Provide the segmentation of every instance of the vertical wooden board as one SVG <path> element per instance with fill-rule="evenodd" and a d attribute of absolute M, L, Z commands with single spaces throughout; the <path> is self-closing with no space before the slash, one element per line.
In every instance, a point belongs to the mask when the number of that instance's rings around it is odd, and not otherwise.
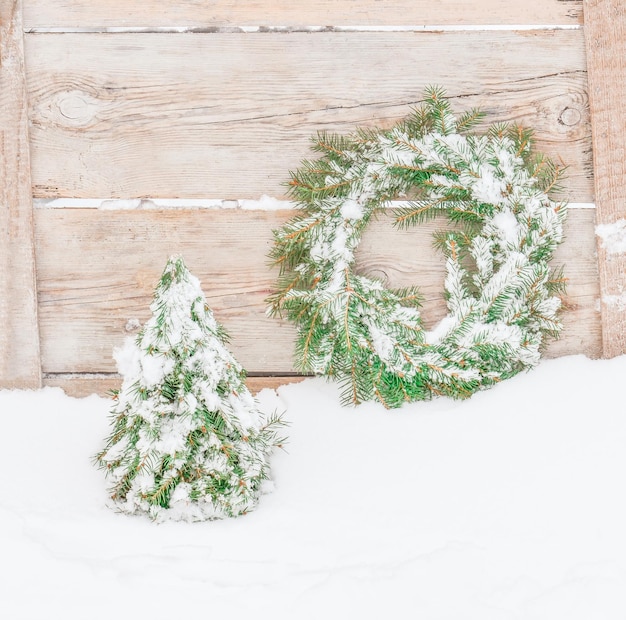
<path fill-rule="evenodd" d="M 592 201 L 591 162 L 583 36 L 580 30 L 522 32 L 367 33 L 215 34 L 100 34 L 28 35 L 26 43 L 31 120 L 34 194 L 37 198 L 72 197 L 253 198 L 283 195 L 289 170 L 298 167 L 302 159 L 310 156 L 310 137 L 320 130 L 351 132 L 358 126 L 390 126 L 417 106 L 427 85 L 443 85 L 458 113 L 478 105 L 487 112 L 489 122 L 514 121 L 535 129 L 538 149 L 568 163 L 568 194 L 580 201 Z"/>
<path fill-rule="evenodd" d="M 410 25 L 513 24 L 564 25 L 578 23 L 581 18 L 581 0 L 526 0 L 519 2 L 508 0 L 402 0 L 289 0 L 248 0 L 244 3 L 233 0 L 198 0 L 190 3 L 177 0 L 45 0 L 28 0 L 25 9 L 26 28 L 30 29 L 41 28 L 172 27 L 218 28 L 244 26 L 272 26 L 300 27 L 308 25 L 323 26 L 387 26 Z"/>
<path fill-rule="evenodd" d="M 21 0 L 0 0 L 0 268 L 0 388 L 35 388 L 41 385 L 33 239 L 33 224 L 28 125 L 28 112 L 25 83 Z"/>
<path fill-rule="evenodd" d="M 626 97 L 626 4 L 621 0 L 585 0 L 584 5 L 589 92 L 594 160 L 597 224 L 603 227 L 614 227 L 613 245 L 600 240 L 598 248 L 604 356 L 611 357 L 626 353 L 626 254 L 620 245 L 626 244 L 626 238 L 616 240 L 615 236 L 624 238 L 623 226 L 626 219 Z M 611 229 L 604 228 L 604 238 Z"/>

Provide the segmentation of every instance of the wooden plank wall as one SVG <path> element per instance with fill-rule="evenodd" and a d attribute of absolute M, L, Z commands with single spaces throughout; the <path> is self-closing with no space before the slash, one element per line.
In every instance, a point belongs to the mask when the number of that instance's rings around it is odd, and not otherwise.
<path fill-rule="evenodd" d="M 109 387 L 116 382 L 111 351 L 147 317 L 151 293 L 169 253 L 181 253 L 201 280 L 214 311 L 232 335 L 232 349 L 251 374 L 292 374 L 292 325 L 265 317 L 265 302 L 277 275 L 266 263 L 273 230 L 292 215 L 289 211 L 219 210 L 193 207 L 194 201 L 207 198 L 234 201 L 268 195 L 282 199 L 289 171 L 308 155 L 309 137 L 318 130 L 351 131 L 356 126 L 387 126 L 406 115 L 428 84 L 442 84 L 459 112 L 477 105 L 486 110 L 489 121 L 516 121 L 535 128 L 538 148 L 569 164 L 565 195 L 572 203 L 594 202 L 593 169 L 581 0 L 528 0 L 522 4 L 501 0 L 445 1 L 434 3 L 427 0 L 290 2 L 217 0 L 188 3 L 108 0 L 104 2 L 27 0 L 24 9 L 26 75 L 29 106 L 33 194 L 37 201 L 34 224 L 43 377 L 46 384 L 63 386 L 72 393 Z M 550 345 L 548 356 L 582 352 L 593 357 L 601 355 L 601 326 L 593 208 L 572 209 L 565 241 L 554 262 L 565 265 L 569 279 L 564 338 Z M 382 220 L 369 230 L 359 250 L 360 269 L 383 276 L 391 286 L 419 282 L 426 298 L 424 316 L 431 325 L 446 312 L 442 301 L 443 261 L 431 248 L 432 225 L 399 233 Z M 154 206 L 148 199 L 186 199 L 184 208 L 97 209 L 87 200 L 144 198 L 141 207 Z M 55 198 L 75 198 L 70 207 L 53 208 Z"/>

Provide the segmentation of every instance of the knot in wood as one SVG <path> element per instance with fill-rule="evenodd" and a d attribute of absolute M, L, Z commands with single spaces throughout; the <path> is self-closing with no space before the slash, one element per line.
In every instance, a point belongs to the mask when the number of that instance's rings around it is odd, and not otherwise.
<path fill-rule="evenodd" d="M 76 126 L 83 126 L 87 125 L 93 121 L 99 106 L 97 99 L 85 92 L 78 90 L 72 90 L 59 93 L 57 101 L 58 110 L 65 124 Z"/>
<path fill-rule="evenodd" d="M 389 286 L 389 277 L 386 271 L 379 268 L 375 268 L 368 270 L 368 275 L 374 279 L 378 280 L 385 286 Z"/>
<path fill-rule="evenodd" d="M 581 114 L 579 110 L 575 108 L 570 107 L 566 107 L 561 113 L 558 120 L 562 125 L 569 126 L 573 126 L 578 124 L 581 120 Z"/>

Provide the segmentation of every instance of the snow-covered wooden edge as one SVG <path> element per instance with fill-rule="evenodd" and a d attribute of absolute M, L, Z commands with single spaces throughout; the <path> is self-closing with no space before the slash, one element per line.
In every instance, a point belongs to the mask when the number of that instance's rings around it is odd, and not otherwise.
<path fill-rule="evenodd" d="M 594 161 L 595 192 L 597 209 L 596 218 L 598 237 L 598 257 L 601 297 L 603 345 L 603 356 L 610 357 L 626 353 L 626 248 L 623 243 L 626 238 L 623 224 L 626 216 L 626 109 L 623 104 L 626 99 L 626 6 L 622 0 L 585 0 L 584 4 L 589 93 Z"/>
<path fill-rule="evenodd" d="M 187 199 L 141 198 L 127 200 L 103 198 L 81 199 L 68 198 L 48 199 L 34 199 L 34 209 L 71 209 L 134 210 L 185 209 L 237 209 L 255 211 L 266 211 L 296 209 L 298 205 L 292 201 L 279 199 L 262 194 L 258 199 L 243 199 L 207 198 Z M 595 209 L 594 203 L 568 203 L 568 209 Z M 409 201 L 396 200 L 389 203 L 389 209 L 400 208 L 407 205 Z"/>
<path fill-rule="evenodd" d="M 38 388 L 41 382 L 33 236 L 33 221 L 29 145 L 27 96 L 25 85 L 21 0 L 0 0 L 0 236 L 0 375 L 3 387 L 20 388 Z"/>
<path fill-rule="evenodd" d="M 233 34 L 237 33 L 254 34 L 303 33 L 351 33 L 428 32 L 503 31 L 578 30 L 582 28 L 581 24 L 546 25 L 540 24 L 488 24 L 484 25 L 464 24 L 427 24 L 393 25 L 373 25 L 354 24 L 342 26 L 308 25 L 304 26 L 275 25 L 271 26 L 197 26 L 170 26 L 156 27 L 132 26 L 110 27 L 31 27 L 24 31 L 29 34 L 175 34 Z"/>
<path fill-rule="evenodd" d="M 79 398 L 95 394 L 102 396 L 109 396 L 113 391 L 121 389 L 122 377 L 118 374 L 52 374 L 43 376 L 43 386 L 58 387 L 64 390 L 67 395 Z M 254 395 L 264 389 L 270 389 L 274 390 L 283 385 L 300 382 L 307 377 L 296 375 L 287 375 L 277 376 L 248 376 L 246 382 L 248 388 Z"/>

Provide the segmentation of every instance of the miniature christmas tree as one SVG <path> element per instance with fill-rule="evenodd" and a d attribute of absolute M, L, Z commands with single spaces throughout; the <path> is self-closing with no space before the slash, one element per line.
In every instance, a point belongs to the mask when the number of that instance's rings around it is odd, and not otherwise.
<path fill-rule="evenodd" d="M 127 513 L 146 513 L 155 520 L 180 520 L 195 521 L 237 516 L 253 509 L 269 479 L 269 455 L 282 442 L 275 430 L 282 424 L 279 418 L 265 420 L 245 384 L 245 372 L 226 347 L 226 335 L 209 308 L 197 278 L 191 275 L 180 257 L 171 257 L 156 289 L 151 309 L 153 314 L 134 340 L 130 339 L 115 356 L 124 381 L 112 409 L 113 427 L 105 448 L 96 458 L 97 464 L 105 470 L 111 482 L 110 494 L 116 508 Z"/>

